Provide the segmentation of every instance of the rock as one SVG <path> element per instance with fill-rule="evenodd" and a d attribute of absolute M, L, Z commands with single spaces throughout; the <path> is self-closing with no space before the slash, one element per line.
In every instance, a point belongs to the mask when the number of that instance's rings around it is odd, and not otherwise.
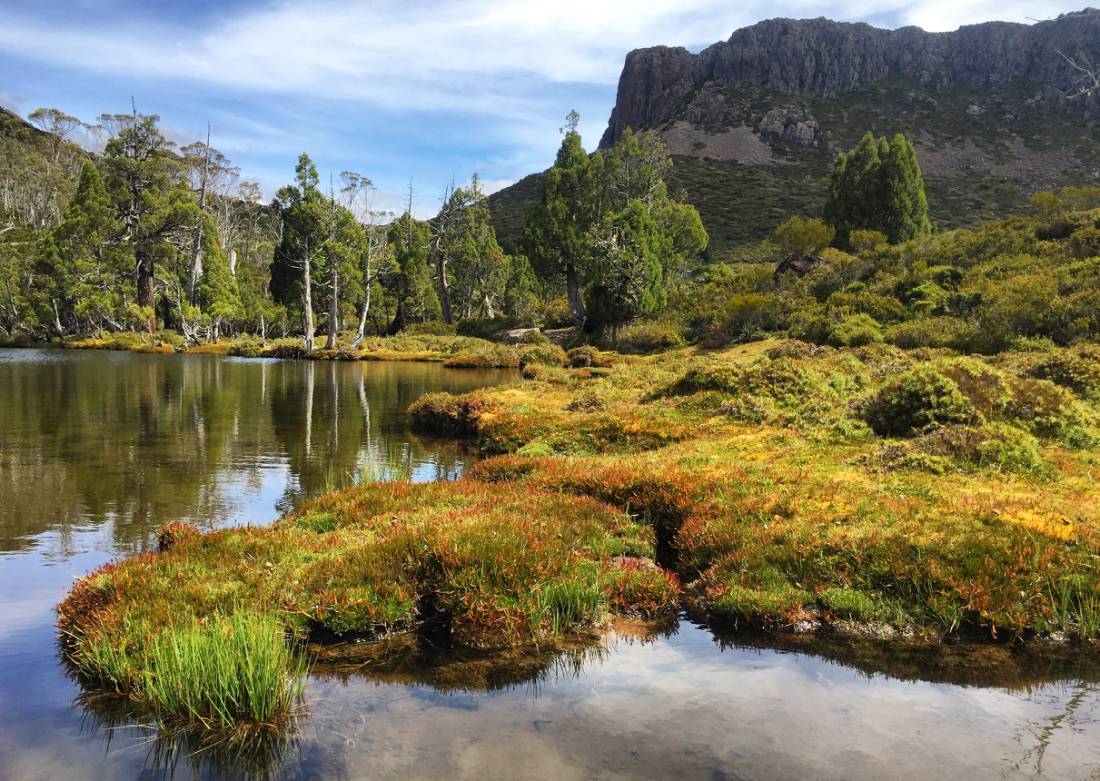
<path fill-rule="evenodd" d="M 788 272 L 792 272 L 801 277 L 810 272 L 825 265 L 826 261 L 821 256 L 809 254 L 794 253 L 787 256 L 777 264 L 773 274 L 776 277 Z"/>
<path fill-rule="evenodd" d="M 769 110 L 757 125 L 756 130 L 762 136 L 778 138 L 793 144 L 804 146 L 817 146 L 819 134 L 819 127 L 817 121 L 803 108 L 796 106 L 786 106 Z"/>
<path fill-rule="evenodd" d="M 1087 9 L 1030 25 L 995 22 L 966 26 L 949 33 L 929 33 L 913 26 L 890 31 L 865 24 L 838 23 L 824 19 L 802 20 L 772 19 L 737 31 L 725 42 L 714 44 L 696 55 L 682 48 L 657 47 L 636 50 L 628 54 L 618 85 L 617 99 L 600 146 L 611 146 L 626 128 L 657 128 L 677 118 L 712 130 L 744 122 L 744 106 L 739 99 L 755 90 L 799 96 L 828 97 L 861 90 L 887 77 L 909 82 L 927 93 L 957 88 L 983 90 L 1019 87 L 1035 92 L 1040 103 L 1058 111 L 1079 113 L 1087 117 L 1100 116 L 1100 93 L 1078 100 L 1065 99 L 1079 75 L 1059 52 L 1088 52 L 1100 38 L 1100 9 Z M 807 129 L 792 131 L 806 139 Z"/>
<path fill-rule="evenodd" d="M 521 327 L 502 331 L 494 334 L 494 340 L 507 344 L 517 344 L 523 342 L 528 335 L 541 333 L 540 329 L 535 327 L 529 327 L 525 328 Z"/>

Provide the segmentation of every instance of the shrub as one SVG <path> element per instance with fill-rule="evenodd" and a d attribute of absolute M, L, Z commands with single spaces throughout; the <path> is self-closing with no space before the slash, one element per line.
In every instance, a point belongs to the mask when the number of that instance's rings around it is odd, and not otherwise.
<path fill-rule="evenodd" d="M 440 321 L 425 321 L 427 322 L 415 323 L 409 325 L 404 328 L 403 333 L 407 335 L 418 335 L 445 336 L 456 335 L 458 326 Z"/>
<path fill-rule="evenodd" d="M 862 418 L 881 436 L 911 435 L 932 426 L 956 423 L 969 423 L 976 419 L 976 411 L 955 382 L 937 367 L 930 365 L 922 365 L 887 382 L 862 408 Z"/>
<path fill-rule="evenodd" d="M 469 319 L 460 321 L 455 327 L 455 333 L 460 336 L 465 336 L 491 340 L 502 331 L 510 329 L 516 326 L 516 322 L 509 318 L 497 317 L 495 318 Z"/>
<path fill-rule="evenodd" d="M 569 350 L 567 354 L 570 364 L 574 368 L 584 368 L 591 367 L 594 361 L 599 354 L 599 350 L 593 346 L 589 345 L 583 345 Z"/>
<path fill-rule="evenodd" d="M 412 426 L 417 430 L 435 434 L 451 436 L 473 436 L 477 434 L 481 415 L 489 409 L 489 405 L 479 399 L 469 396 L 457 396 L 444 392 L 424 395 L 411 404 L 408 410 Z"/>
<path fill-rule="evenodd" d="M 567 299 L 564 296 L 555 298 L 545 303 L 542 308 L 541 319 L 544 327 L 553 328 L 561 328 L 573 326 L 572 313 Z"/>
<path fill-rule="evenodd" d="M 528 344 L 543 345 L 551 343 L 549 338 L 539 330 L 533 329 L 521 334 L 518 341 L 519 344 Z"/>
<path fill-rule="evenodd" d="M 858 229 L 850 232 L 849 237 L 849 244 L 856 254 L 861 254 L 879 250 L 886 246 L 888 242 L 887 236 L 880 231 L 867 229 Z"/>
<path fill-rule="evenodd" d="M 798 340 L 787 340 L 782 343 L 767 350 L 765 354 L 769 358 L 775 360 L 783 358 L 818 358 L 830 353 L 830 347 L 815 344 Z"/>
<path fill-rule="evenodd" d="M 954 382 L 976 411 L 986 420 L 991 420 L 1001 417 L 1014 396 L 1007 377 L 1002 373 L 979 360 L 968 358 L 953 358 L 938 364 L 940 371 Z"/>
<path fill-rule="evenodd" d="M 880 324 L 868 314 L 860 313 L 848 316 L 830 328 L 830 341 L 836 345 L 854 347 L 883 341 L 883 334 Z"/>
<path fill-rule="evenodd" d="M 624 328 L 618 334 L 617 349 L 624 353 L 642 354 L 683 347 L 685 342 L 677 326 L 667 323 L 645 322 L 631 325 Z"/>
<path fill-rule="evenodd" d="M 1048 380 L 1027 378 L 1013 380 L 1012 397 L 1006 408 L 1006 417 L 1024 427 L 1038 437 L 1058 440 L 1071 447 L 1082 448 L 1095 446 L 1096 434 L 1091 431 L 1092 417 L 1070 391 Z"/>
<path fill-rule="evenodd" d="M 951 425 L 936 430 L 922 437 L 914 443 L 915 447 L 928 454 L 949 458 L 958 464 L 965 466 L 996 468 L 1005 471 L 1036 475 L 1046 475 L 1050 468 L 1041 455 L 1038 441 L 1029 433 L 1017 427 L 1002 423 L 995 423 L 982 426 Z"/>
<path fill-rule="evenodd" d="M 835 229 L 818 219 L 807 219 L 795 216 L 790 218 L 777 227 L 775 234 L 775 242 L 782 252 L 786 254 L 817 254 L 832 244 L 836 234 Z"/>
<path fill-rule="evenodd" d="M 1029 373 L 1033 378 L 1049 380 L 1074 392 L 1081 397 L 1091 399 L 1100 399 L 1100 347 L 1075 350 L 1061 350 L 1032 366 Z"/>
<path fill-rule="evenodd" d="M 1063 240 L 1069 238 L 1079 227 L 1078 223 L 1068 219 L 1057 219 L 1048 223 L 1042 224 L 1035 229 L 1035 235 L 1037 239 L 1046 241 L 1053 240 Z"/>
<path fill-rule="evenodd" d="M 261 357 L 263 353 L 263 344 L 259 338 L 251 335 L 242 335 L 233 339 L 230 343 L 228 348 L 227 355 L 252 358 Z"/>
<path fill-rule="evenodd" d="M 962 351 L 967 351 L 978 335 L 976 327 L 965 321 L 951 316 L 942 316 L 916 319 L 893 326 L 886 331 L 886 340 L 904 349 L 927 348 L 949 348 Z"/>
<path fill-rule="evenodd" d="M 533 365 L 540 365 L 554 367 L 563 367 L 569 365 L 569 360 L 564 350 L 544 337 L 540 343 L 521 345 L 519 353 L 519 366 L 523 368 Z"/>
<path fill-rule="evenodd" d="M 492 344 L 485 344 L 483 348 L 474 351 L 458 353 L 447 358 L 444 362 L 444 366 L 450 368 L 515 368 L 521 366 L 521 358 L 516 349 L 504 345 Z"/>
<path fill-rule="evenodd" d="M 788 321 L 787 307 L 778 295 L 747 292 L 732 295 L 713 320 L 706 324 L 704 339 L 707 345 L 713 347 L 746 340 L 765 333 L 779 331 L 787 327 Z"/>
<path fill-rule="evenodd" d="M 1091 225 L 1077 228 L 1070 237 L 1070 246 L 1073 253 L 1077 258 L 1087 258 L 1100 256 L 1100 227 Z"/>

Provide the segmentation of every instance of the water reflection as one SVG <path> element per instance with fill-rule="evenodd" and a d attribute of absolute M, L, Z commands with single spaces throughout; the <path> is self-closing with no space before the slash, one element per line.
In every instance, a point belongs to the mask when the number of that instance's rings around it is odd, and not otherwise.
<path fill-rule="evenodd" d="M 175 518 L 214 528 L 230 522 L 264 522 L 301 499 L 352 480 L 406 471 L 417 480 L 448 479 L 460 473 L 468 457 L 456 443 L 419 439 L 408 434 L 404 411 L 421 394 L 438 390 L 463 391 L 511 378 L 504 372 L 452 371 L 433 364 L 284 362 L 118 353 L 0 351 L 0 497 L 0 551 L 21 550 L 50 530 L 57 530 L 55 556 L 72 554 L 71 532 L 90 522 L 110 528 L 113 548 L 130 553 L 148 546 L 150 528 Z"/>
<path fill-rule="evenodd" d="M 153 528 L 173 518 L 208 526 L 269 521 L 284 507 L 355 476 L 406 470 L 420 480 L 460 473 L 468 457 L 455 444 L 417 439 L 406 431 L 403 409 L 420 393 L 443 389 L 459 391 L 511 375 L 450 372 L 431 365 L 281 363 L 129 354 L 0 351 L 0 779 L 115 778 L 701 778 L 925 778 L 930 776 L 1090 778 L 1100 776 L 1100 700 L 1095 655 L 1074 647 L 1040 654 L 1007 646 L 937 648 L 714 632 L 688 620 L 657 628 L 620 625 L 614 635 L 559 649 L 529 649 L 501 655 L 451 649 L 439 638 L 411 635 L 383 644 L 314 649 L 317 659 L 306 688 L 307 712 L 288 738 L 268 740 L 243 752 L 209 747 L 192 735 L 159 735 L 116 700 L 86 697 L 57 662 L 52 610 L 73 578 L 116 556 L 153 546 Z"/>
<path fill-rule="evenodd" d="M 500 653 L 448 647 L 444 638 L 411 634 L 384 641 L 310 648 L 314 660 L 307 692 L 309 712 L 285 738 L 272 737 L 241 749 L 209 746 L 190 735 L 161 735 L 139 728 L 114 699 L 81 698 L 79 702 L 118 759 L 130 751 L 145 777 L 250 778 L 475 777 L 923 778 L 936 768 L 958 772 L 967 768 L 978 777 L 1089 777 L 1100 769 L 1097 671 L 1069 654 L 1039 657 L 1027 649 L 999 646 L 940 647 L 714 632 L 687 619 L 659 625 L 618 621 L 609 634 L 580 636 L 559 648 L 529 648 Z"/>

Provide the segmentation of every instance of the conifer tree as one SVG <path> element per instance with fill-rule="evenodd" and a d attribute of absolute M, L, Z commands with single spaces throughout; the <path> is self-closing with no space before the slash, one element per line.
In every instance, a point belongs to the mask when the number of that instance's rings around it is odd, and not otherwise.
<path fill-rule="evenodd" d="M 891 243 L 899 243 L 931 232 L 927 202 L 920 168 L 913 145 L 899 132 L 894 136 L 881 160 L 880 178 L 882 215 L 879 230 L 886 235 Z"/>
<path fill-rule="evenodd" d="M 583 147 L 580 134 L 575 130 L 575 121 L 572 116 L 554 164 L 547 174 L 542 202 L 533 209 L 524 231 L 524 241 L 529 259 L 543 278 L 551 281 L 564 280 L 572 317 L 576 325 L 582 326 L 588 316 L 580 292 L 585 269 L 589 232 L 599 218 L 599 177 L 592 160 Z"/>
<path fill-rule="evenodd" d="M 850 233 L 856 230 L 874 230 L 883 233 L 891 243 L 898 243 L 931 232 L 927 204 L 921 172 L 913 145 L 900 133 L 891 141 L 884 137 L 876 141 L 872 133 L 867 132 L 852 152 L 838 155 L 834 164 L 824 214 L 826 220 L 836 231 L 836 242 L 842 246 L 848 246 Z"/>
<path fill-rule="evenodd" d="M 50 323 L 59 335 L 79 329 L 81 322 L 93 325 L 97 330 L 121 317 L 122 301 L 121 291 L 130 270 L 125 258 L 121 258 L 117 242 L 121 229 L 102 177 L 94 164 L 88 160 L 83 165 L 75 194 L 66 209 L 59 225 L 45 235 L 40 245 L 36 271 L 40 281 L 37 292 L 40 321 Z"/>

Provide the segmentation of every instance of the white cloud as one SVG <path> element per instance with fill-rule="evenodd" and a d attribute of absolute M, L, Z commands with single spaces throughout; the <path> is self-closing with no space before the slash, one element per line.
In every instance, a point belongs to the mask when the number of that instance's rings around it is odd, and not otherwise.
<path fill-rule="evenodd" d="M 551 4 L 542 0 L 433 3 L 384 0 L 369 3 L 307 2 L 282 2 L 218 19 L 199 31 L 105 18 L 100 26 L 78 17 L 70 27 L 47 26 L 0 11 L 0 43 L 8 52 L 87 69 L 148 78 L 189 79 L 224 87 L 371 101 L 383 106 L 401 109 L 483 111 L 520 118 L 541 102 L 532 85 L 567 83 L 615 84 L 626 51 L 639 46 L 659 44 L 698 46 L 726 38 L 733 29 L 768 16 L 828 16 L 849 19 L 865 14 L 866 6 L 852 1 L 797 0 L 780 5 L 755 0 L 735 6 L 713 0 L 560 0 Z M 1053 11 L 1062 3 L 996 3 L 991 0 L 931 1 L 895 0 L 875 7 L 877 16 L 892 15 L 934 30 L 991 18 L 1018 19 Z"/>
<path fill-rule="evenodd" d="M 641 45 L 683 45 L 694 49 L 728 38 L 733 30 L 767 17 L 827 17 L 855 21 L 867 17 L 867 5 L 856 0 L 794 0 L 780 4 L 751 0 L 733 5 L 728 0 L 285 0 L 243 10 L 219 11 L 194 28 L 158 22 L 153 15 L 70 14 L 47 22 L 15 10 L 0 10 L 0 49 L 9 57 L 37 60 L 57 69 L 68 69 L 90 80 L 98 73 L 139 89 L 163 84 L 197 86 L 203 94 L 246 95 L 257 111 L 247 112 L 220 124 L 228 128 L 231 144 L 245 154 L 278 154 L 317 140 L 289 137 L 285 130 L 310 124 L 299 117 L 321 105 L 329 122 L 338 122 L 342 106 L 400 116 L 402 128 L 418 124 L 447 142 L 501 151 L 479 169 L 494 180 L 516 177 L 548 162 L 558 139 L 554 130 L 570 107 L 582 111 L 581 130 L 591 146 L 603 131 L 625 53 Z M 1080 0 L 885 0 L 874 8 L 874 18 L 917 24 L 933 31 L 992 18 L 1025 21 L 1030 16 L 1051 16 L 1080 4 Z M 243 114 L 259 115 L 265 124 L 250 123 Z"/>

